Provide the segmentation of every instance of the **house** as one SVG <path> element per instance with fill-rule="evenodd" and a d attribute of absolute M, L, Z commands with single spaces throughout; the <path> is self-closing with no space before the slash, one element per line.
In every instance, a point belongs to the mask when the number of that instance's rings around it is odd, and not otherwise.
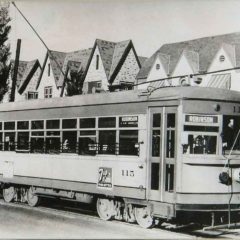
<path fill-rule="evenodd" d="M 17 74 L 16 85 L 14 101 L 22 101 L 27 100 L 34 99 L 38 98 L 38 93 L 36 90 L 37 83 L 41 72 L 41 66 L 38 60 L 35 60 L 31 61 L 19 61 L 18 71 Z M 8 80 L 8 84 L 9 88 L 3 99 L 3 102 L 8 102 L 9 100 L 12 88 L 12 81 L 14 65 L 14 60 L 11 60 L 10 72 Z"/>
<path fill-rule="evenodd" d="M 38 82 L 37 86 L 37 90 L 39 94 L 39 98 L 48 98 L 59 97 L 61 93 L 64 81 L 64 76 L 67 69 L 68 68 L 71 74 L 72 71 L 81 71 L 85 72 L 90 56 L 92 49 L 78 50 L 80 51 L 68 52 L 68 53 L 50 50 L 46 55 L 43 65 L 41 75 Z M 66 96 L 66 89 L 65 94 Z"/>
<path fill-rule="evenodd" d="M 212 87 L 232 89 L 240 91 L 239 78 L 240 80 L 239 70 L 235 69 L 222 72 L 217 71 L 239 67 L 240 67 L 240 33 L 230 33 L 232 34 L 227 34 L 201 38 L 187 41 L 165 44 L 158 49 L 150 58 L 146 60 L 137 76 L 137 83 L 143 83 L 143 85 L 139 85 L 139 88 L 146 88 L 150 85 L 152 87 L 162 87 L 167 86 L 167 81 L 168 81 L 169 86 L 184 85 L 190 85 L 206 87 Z M 169 60 L 168 65 L 168 70 L 166 73 L 166 67 L 163 66 L 156 60 L 158 55 L 163 55 L 167 56 Z M 165 80 L 160 82 L 148 83 L 150 81 L 164 78 L 166 77 L 170 77 L 173 79 Z M 159 63 L 160 67 L 158 71 L 156 70 Z M 192 75 L 197 74 L 197 77 Z"/>
<path fill-rule="evenodd" d="M 135 49 L 131 40 L 124 41 L 118 42 L 113 42 L 97 39 L 94 44 L 89 64 L 84 82 L 83 91 L 86 93 L 90 93 L 97 90 L 108 91 L 109 87 L 113 88 L 122 89 L 131 89 L 133 84 L 135 83 L 136 76 L 140 69 L 141 65 L 140 61 L 136 53 Z M 140 59 L 143 60 L 143 58 Z"/>
<path fill-rule="evenodd" d="M 60 97 L 62 90 L 64 96 L 74 94 L 74 88 L 79 88 L 78 93 L 89 94 L 87 93 L 102 92 L 107 91 L 111 88 L 124 89 L 130 89 L 135 82 L 137 73 L 139 72 L 141 64 L 131 40 L 124 41 L 115 43 L 113 42 L 97 39 L 92 48 L 71 52 L 62 52 L 50 50 L 46 55 L 43 66 L 41 75 L 37 86 L 37 90 L 39 93 L 39 98 L 43 98 Z M 141 57 L 141 61 L 145 61 L 145 58 Z"/>

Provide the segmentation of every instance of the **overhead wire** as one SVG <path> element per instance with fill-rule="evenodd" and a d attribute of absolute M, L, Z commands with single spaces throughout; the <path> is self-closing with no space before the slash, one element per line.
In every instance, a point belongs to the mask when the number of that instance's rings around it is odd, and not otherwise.
<path fill-rule="evenodd" d="M 59 69 L 63 75 L 64 76 L 65 74 L 62 69 L 62 68 L 59 64 L 58 62 L 52 54 L 49 48 L 45 42 L 35 29 L 29 21 L 24 15 L 21 11 L 16 5 L 14 1 L 11 2 L 12 4 L 17 10 L 24 19 L 28 24 L 34 32 L 45 47 L 46 48 L 48 53 L 52 58 L 53 60 L 56 64 Z M 62 90 L 61 92 L 63 92 Z M 63 85 L 64 87 L 64 84 Z"/>

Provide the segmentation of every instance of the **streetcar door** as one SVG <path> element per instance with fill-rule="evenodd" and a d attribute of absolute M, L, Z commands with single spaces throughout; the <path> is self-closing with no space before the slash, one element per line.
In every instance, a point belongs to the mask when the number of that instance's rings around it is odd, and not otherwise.
<path fill-rule="evenodd" d="M 163 122 L 162 124 L 163 117 L 162 119 L 163 113 L 163 108 L 151 108 L 150 111 L 150 133 L 149 135 L 150 139 L 149 150 L 149 177 L 149 192 L 148 196 L 150 200 L 153 200 L 160 201 L 161 197 L 161 177 L 162 173 L 161 168 L 162 163 L 161 165 L 163 155 L 162 148 L 163 141 L 162 140 L 162 128 Z"/>
<path fill-rule="evenodd" d="M 150 136 L 149 153 L 149 185 L 148 198 L 151 200 L 169 202 L 174 202 L 175 190 L 175 173 L 176 143 L 176 126 L 177 108 L 171 107 L 159 107 L 155 108 L 150 108 L 150 131 L 149 138 Z"/>

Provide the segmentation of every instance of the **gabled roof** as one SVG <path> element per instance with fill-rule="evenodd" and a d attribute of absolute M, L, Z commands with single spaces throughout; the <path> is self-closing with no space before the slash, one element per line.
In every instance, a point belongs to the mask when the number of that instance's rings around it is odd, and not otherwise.
<path fill-rule="evenodd" d="M 236 32 L 238 33 L 233 33 L 221 35 L 206 37 L 196 39 L 187 41 L 172 43 L 162 45 L 145 63 L 143 66 L 144 69 L 144 74 L 140 74 L 140 78 L 147 77 L 148 73 L 151 69 L 149 65 L 154 57 L 158 52 L 166 54 L 170 56 L 169 74 L 172 74 L 183 52 L 187 50 L 192 51 L 198 53 L 199 59 L 199 72 L 206 72 L 219 49 L 224 46 L 225 51 L 229 53 L 231 59 L 233 56 L 233 48 L 229 47 L 228 45 L 234 46 L 236 59 L 236 66 L 240 66 L 240 50 L 239 46 L 240 42 L 240 32 Z M 225 46 L 222 44 L 227 44 Z M 145 64 L 148 66 L 144 66 Z"/>
<path fill-rule="evenodd" d="M 49 55 L 50 63 L 52 70 L 55 82 L 58 87 L 59 83 L 59 82 L 61 74 L 61 70 L 63 67 L 64 61 L 67 54 L 68 53 L 56 51 L 50 50 L 49 53 L 50 51 Z"/>
<path fill-rule="evenodd" d="M 138 57 L 139 61 L 141 66 L 143 66 L 144 62 L 148 59 L 147 57 L 139 56 Z"/>
<path fill-rule="evenodd" d="M 157 56 L 159 57 L 160 61 L 161 62 L 164 69 L 166 73 L 167 76 L 169 72 L 170 57 L 169 55 L 159 53 Z"/>
<path fill-rule="evenodd" d="M 169 69 L 170 57 L 169 55 L 163 54 L 158 51 L 154 53 L 150 58 L 146 59 L 142 66 L 142 67 L 137 75 L 137 79 L 146 79 L 148 76 L 152 67 L 155 62 L 157 58 L 159 58 L 161 62 L 166 73 L 167 74 L 169 73 Z"/>
<path fill-rule="evenodd" d="M 153 64 L 154 64 L 156 58 L 159 52 L 160 51 L 158 51 L 154 53 L 150 58 L 146 59 L 139 72 L 138 73 L 136 78 L 139 79 L 145 79 L 147 78 L 149 73 L 151 69 Z"/>
<path fill-rule="evenodd" d="M 66 54 L 62 68 L 62 71 L 65 73 L 67 66 L 72 67 L 73 67 L 74 64 L 76 69 L 77 65 L 78 65 L 78 72 L 81 68 L 82 71 L 85 71 L 87 67 L 92 50 L 92 48 L 88 48 L 90 49 L 85 49 L 67 53 Z M 57 81 L 57 86 L 60 87 L 62 86 L 64 79 L 64 75 L 60 73 L 60 77 L 58 83 Z"/>
<path fill-rule="evenodd" d="M 113 82 L 115 77 L 116 77 L 118 71 L 121 67 L 129 52 L 132 48 L 139 66 L 140 67 L 141 65 L 131 40 L 129 40 L 118 42 L 112 42 L 99 39 L 96 39 L 93 49 L 93 53 L 95 51 L 96 47 L 98 47 L 103 64 L 104 69 L 109 82 Z"/>
<path fill-rule="evenodd" d="M 103 64 L 107 77 L 109 77 L 110 72 L 112 63 L 112 59 L 113 57 L 116 44 L 115 42 L 106 41 L 104 40 L 96 39 L 94 48 L 94 50 L 97 45 L 101 56 L 101 57 Z"/>
<path fill-rule="evenodd" d="M 31 81 L 32 77 L 38 68 L 40 68 L 41 70 L 41 68 L 40 64 L 38 60 L 35 60 L 28 62 L 24 75 L 23 81 L 21 83 L 18 89 L 18 91 L 21 95 L 23 93 L 30 81 Z"/>
<path fill-rule="evenodd" d="M 112 61 L 112 62 L 109 78 L 110 79 L 116 68 L 120 61 L 123 56 L 123 55 L 127 48 L 130 43 L 130 40 L 126 40 L 128 41 L 124 41 L 116 43 L 113 56 Z"/>
<path fill-rule="evenodd" d="M 38 60 L 36 59 L 37 60 L 27 61 L 19 61 L 18 71 L 16 85 L 19 93 L 22 94 L 22 93 L 25 89 L 30 81 L 33 75 L 39 67 L 41 70 L 41 66 Z M 14 68 L 14 60 L 11 60 L 12 67 L 12 71 Z M 13 70 L 11 73 L 11 76 L 13 76 Z"/>
<path fill-rule="evenodd" d="M 28 63 L 28 61 L 19 61 L 19 62 L 17 77 L 16 85 L 18 88 L 23 78 L 24 74 L 25 71 Z M 13 77 L 15 62 L 14 60 L 11 60 L 11 78 Z"/>
<path fill-rule="evenodd" d="M 93 48 L 85 49 L 77 51 L 71 52 L 62 52 L 50 50 L 48 56 L 50 58 L 50 62 L 52 69 L 55 81 L 57 87 L 62 87 L 64 79 L 64 74 L 68 66 L 78 65 L 79 68 L 78 71 L 83 71 L 85 77 L 93 55 L 96 47 L 98 47 L 106 74 L 109 81 L 111 81 L 115 76 L 118 69 L 120 68 L 130 49 L 133 49 L 135 55 L 140 68 L 140 63 L 134 48 L 131 40 L 129 40 L 118 42 L 113 42 L 97 39 L 96 40 Z M 38 83 L 39 86 L 41 79 L 42 73 Z M 43 66 L 43 72 L 45 67 Z"/>
<path fill-rule="evenodd" d="M 186 49 L 188 50 L 185 50 L 183 51 L 183 55 L 186 57 L 188 62 L 194 73 L 199 71 L 199 54 L 197 52 L 190 50 Z"/>

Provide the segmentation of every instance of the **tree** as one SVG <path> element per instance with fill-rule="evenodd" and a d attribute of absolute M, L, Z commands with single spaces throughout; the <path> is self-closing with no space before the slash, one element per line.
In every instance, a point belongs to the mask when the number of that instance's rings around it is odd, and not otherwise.
<path fill-rule="evenodd" d="M 81 69 L 78 71 L 70 71 L 70 80 L 69 78 L 66 82 L 67 87 L 66 92 L 67 92 L 67 96 L 79 95 L 82 94 L 83 83 L 84 79 L 83 80 L 84 75 L 84 71 Z"/>
<path fill-rule="evenodd" d="M 10 20 L 11 20 L 9 16 L 8 7 L 2 7 L 4 6 L 0 7 L 0 101 L 2 100 L 4 95 L 8 90 L 8 78 L 10 70 L 9 55 L 10 57 L 10 44 L 6 42 L 8 39 L 8 35 L 11 29 L 11 27 L 9 24 Z"/>

